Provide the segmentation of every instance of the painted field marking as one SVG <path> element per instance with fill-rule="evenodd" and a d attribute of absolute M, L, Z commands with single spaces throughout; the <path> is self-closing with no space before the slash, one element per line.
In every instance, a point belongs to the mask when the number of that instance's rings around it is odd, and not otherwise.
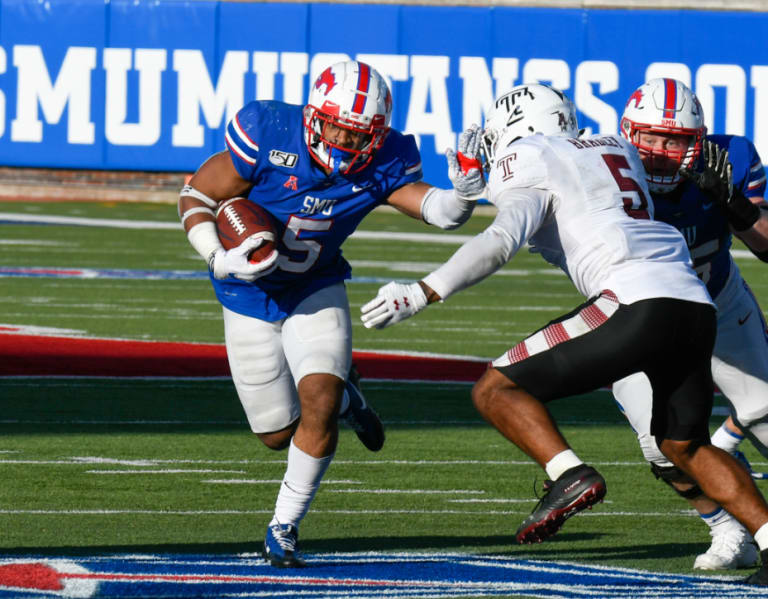
<path fill-rule="evenodd" d="M 302 570 L 281 570 L 270 567 L 254 553 L 221 556 L 201 555 L 123 555 L 49 559 L 41 555 L 0 561 L 0 597 L 46 596 L 91 598 L 122 597 L 193 596 L 201 598 L 240 597 L 328 597 L 421 599 L 451 597 L 543 597 L 565 599 L 604 597 L 633 599 L 671 597 L 709 598 L 713 597 L 742 598 L 763 596 L 763 588 L 739 584 L 739 578 L 658 573 L 624 568 L 586 565 L 570 562 L 517 559 L 508 556 L 449 553 L 366 552 L 307 555 L 310 566 Z"/>

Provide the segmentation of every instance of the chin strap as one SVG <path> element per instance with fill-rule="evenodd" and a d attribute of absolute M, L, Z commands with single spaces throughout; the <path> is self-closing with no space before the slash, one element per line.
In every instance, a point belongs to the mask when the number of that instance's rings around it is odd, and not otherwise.
<path fill-rule="evenodd" d="M 338 174 L 341 166 L 342 162 L 349 159 L 353 157 L 353 154 L 332 146 L 329 153 L 332 160 L 332 174 Z"/>

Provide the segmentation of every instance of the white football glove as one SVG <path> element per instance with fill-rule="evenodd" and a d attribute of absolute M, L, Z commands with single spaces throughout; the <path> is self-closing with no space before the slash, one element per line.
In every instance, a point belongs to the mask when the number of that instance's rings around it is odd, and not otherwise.
<path fill-rule="evenodd" d="M 361 320 L 366 328 L 375 328 L 380 329 L 397 323 L 416 314 L 427 306 L 427 297 L 418 283 L 408 284 L 400 284 L 393 281 L 380 288 L 375 298 L 361 307 Z"/>
<path fill-rule="evenodd" d="M 257 234 L 248 238 L 238 246 L 229 250 L 220 248 L 211 253 L 208 260 L 208 267 L 216 279 L 225 279 L 231 275 L 238 279 L 251 282 L 274 271 L 277 266 L 278 251 L 276 249 L 263 260 L 253 263 L 248 260 L 248 255 L 255 249 L 265 243 L 263 237 Z"/>
<path fill-rule="evenodd" d="M 458 146 L 458 153 L 446 148 L 446 156 L 448 163 L 448 174 L 458 197 L 469 200 L 476 200 L 483 196 L 486 184 L 483 172 L 480 153 L 482 132 L 478 125 L 474 124 L 460 134 Z"/>

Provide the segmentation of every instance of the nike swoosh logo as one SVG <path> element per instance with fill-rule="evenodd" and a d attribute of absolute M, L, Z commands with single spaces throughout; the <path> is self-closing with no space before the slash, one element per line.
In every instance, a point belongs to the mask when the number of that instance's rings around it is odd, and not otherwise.
<path fill-rule="evenodd" d="M 362 191 L 371 187 L 372 187 L 372 185 L 368 185 L 362 186 L 353 185 L 351 190 L 355 193 Z"/>
<path fill-rule="evenodd" d="M 740 326 L 742 325 L 748 320 L 752 313 L 752 311 L 751 311 L 742 319 L 738 319 L 738 323 Z"/>
<path fill-rule="evenodd" d="M 713 204 L 711 202 L 709 203 L 703 204 L 701 205 L 702 209 L 703 210 L 707 211 L 708 210 L 712 207 Z"/>

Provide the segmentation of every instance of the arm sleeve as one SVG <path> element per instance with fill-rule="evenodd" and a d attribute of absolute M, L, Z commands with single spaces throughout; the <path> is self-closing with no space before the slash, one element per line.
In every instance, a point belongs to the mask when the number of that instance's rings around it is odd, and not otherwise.
<path fill-rule="evenodd" d="M 421 207 L 421 216 L 425 223 L 447 230 L 455 229 L 468 220 L 474 209 L 477 201 L 460 198 L 453 189 L 448 190 L 432 187 L 427 191 L 422 200 Z"/>
<path fill-rule="evenodd" d="M 498 213 L 494 221 L 486 230 L 467 242 L 443 265 L 425 277 L 423 281 L 444 299 L 481 281 L 495 272 L 507 263 L 546 220 L 549 208 L 549 194 L 543 190 L 531 189 L 508 189 L 495 196 Z"/>

